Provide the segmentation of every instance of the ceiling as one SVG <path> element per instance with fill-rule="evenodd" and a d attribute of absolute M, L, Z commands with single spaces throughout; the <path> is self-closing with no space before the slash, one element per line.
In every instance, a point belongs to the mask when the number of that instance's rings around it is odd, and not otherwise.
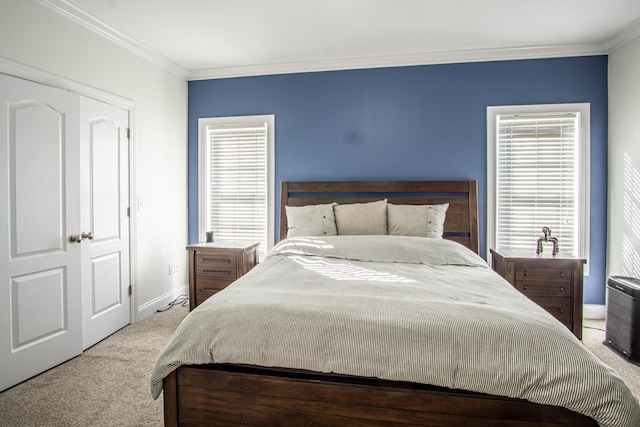
<path fill-rule="evenodd" d="M 35 0 L 42 4 L 66 15 L 148 58 L 192 79 L 304 71 L 432 63 L 583 55 L 607 53 L 640 34 L 640 1 L 632 0 L 307 0 Z"/>

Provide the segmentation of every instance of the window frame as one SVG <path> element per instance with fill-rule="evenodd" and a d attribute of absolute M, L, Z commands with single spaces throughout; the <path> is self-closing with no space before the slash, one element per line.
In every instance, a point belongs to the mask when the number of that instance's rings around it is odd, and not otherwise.
<path fill-rule="evenodd" d="M 487 113 L 487 240 L 487 253 L 496 246 L 497 220 L 497 153 L 498 117 L 502 115 L 527 114 L 556 114 L 577 113 L 579 117 L 579 143 L 578 152 L 579 181 L 578 196 L 579 218 L 580 257 L 587 259 L 587 264 L 584 269 L 585 275 L 588 275 L 588 264 L 590 244 L 590 103 L 569 103 L 563 104 L 512 105 L 506 106 L 487 106 Z M 562 242 L 560 242 L 560 250 L 562 250 Z"/>
<path fill-rule="evenodd" d="M 211 126 L 229 125 L 238 126 L 263 122 L 267 124 L 267 242 L 266 253 L 268 253 L 275 244 L 275 226 L 274 222 L 275 216 L 275 115 L 252 115 L 247 116 L 208 117 L 198 119 L 198 180 L 199 188 L 198 211 L 198 231 L 199 241 L 203 242 L 208 228 L 209 210 L 208 196 L 209 190 L 209 166 L 208 139 L 207 128 Z"/>

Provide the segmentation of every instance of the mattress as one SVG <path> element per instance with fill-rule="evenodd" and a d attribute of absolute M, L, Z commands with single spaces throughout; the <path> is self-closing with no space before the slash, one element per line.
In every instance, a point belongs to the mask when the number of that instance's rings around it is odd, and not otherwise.
<path fill-rule="evenodd" d="M 620 376 L 587 350 L 564 325 L 520 293 L 487 266 L 485 261 L 461 245 L 449 240 L 399 236 L 329 236 L 321 238 L 292 238 L 280 242 L 264 261 L 247 274 L 193 310 L 176 331 L 158 359 L 151 376 L 151 392 L 155 399 L 161 394 L 163 377 L 181 365 L 224 363 L 287 368 L 412 382 L 523 399 L 542 404 L 562 406 L 595 419 L 602 426 L 640 426 L 640 406 Z"/>

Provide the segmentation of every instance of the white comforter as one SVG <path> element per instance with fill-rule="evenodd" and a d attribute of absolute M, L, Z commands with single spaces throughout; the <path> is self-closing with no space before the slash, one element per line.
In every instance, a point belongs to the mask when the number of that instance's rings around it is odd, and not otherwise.
<path fill-rule="evenodd" d="M 279 243 L 265 260 L 246 275 L 202 304 L 187 316 L 161 354 L 152 373 L 151 389 L 154 399 L 160 395 L 163 378 L 179 366 L 187 364 L 230 363 L 289 368 L 407 381 L 525 399 L 534 402 L 565 407 L 593 418 L 602 426 L 640 426 L 640 406 L 620 377 L 586 349 L 567 328 L 516 290 L 490 269 L 482 259 L 459 244 L 447 240 L 392 236 L 331 236 L 322 238 L 293 238 Z"/>

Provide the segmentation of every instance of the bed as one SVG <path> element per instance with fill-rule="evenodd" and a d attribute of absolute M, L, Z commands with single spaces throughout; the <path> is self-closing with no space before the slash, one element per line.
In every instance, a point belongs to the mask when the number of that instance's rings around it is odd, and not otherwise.
<path fill-rule="evenodd" d="M 162 352 L 151 376 L 153 398 L 164 392 L 165 425 L 288 425 L 575 426 L 640 426 L 640 407 L 620 377 L 587 351 L 569 330 L 510 286 L 478 257 L 477 193 L 475 181 L 396 182 L 283 182 L 281 195 L 280 242 L 263 263 L 190 313 Z M 400 235 L 385 236 L 337 235 L 292 236 L 287 211 L 327 206 L 349 208 L 368 205 L 379 207 L 382 200 L 399 212 L 409 212 L 411 206 L 448 207 L 439 232 L 443 239 L 402 235 L 407 216 L 399 215 L 393 225 Z M 355 211 L 341 208 L 341 222 Z M 351 224 L 356 227 L 377 222 L 369 219 Z M 390 215 L 386 227 L 393 229 Z"/>

